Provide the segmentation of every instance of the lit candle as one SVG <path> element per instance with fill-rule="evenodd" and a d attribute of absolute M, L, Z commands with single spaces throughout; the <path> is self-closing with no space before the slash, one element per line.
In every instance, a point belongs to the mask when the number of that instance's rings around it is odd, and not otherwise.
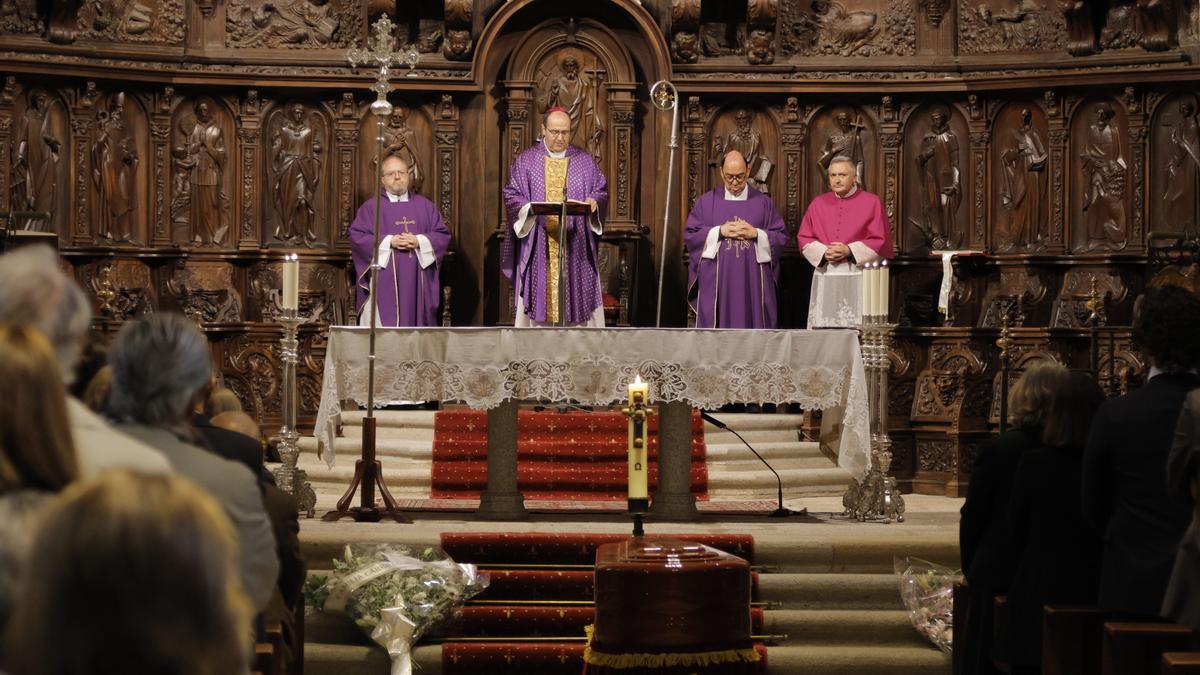
<path fill-rule="evenodd" d="M 625 412 L 629 418 L 628 427 L 628 505 L 631 513 L 644 513 L 648 511 L 648 485 L 646 427 L 646 407 L 648 396 L 648 383 L 641 381 L 640 374 L 628 386 L 628 407 Z"/>
<path fill-rule="evenodd" d="M 884 260 L 880 263 L 881 269 L 880 275 L 882 283 L 881 299 L 882 301 L 882 311 L 881 313 L 884 318 L 885 324 L 890 311 L 890 268 L 887 261 Z"/>
<path fill-rule="evenodd" d="M 297 254 L 288 254 L 284 257 L 282 278 L 283 286 L 283 308 L 291 310 L 298 309 L 298 299 L 299 265 Z"/>

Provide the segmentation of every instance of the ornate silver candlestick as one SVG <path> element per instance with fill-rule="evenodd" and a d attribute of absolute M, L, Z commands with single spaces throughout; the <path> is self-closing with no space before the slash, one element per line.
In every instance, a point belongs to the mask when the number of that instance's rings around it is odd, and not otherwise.
<path fill-rule="evenodd" d="M 888 410 L 889 348 L 896 324 L 888 323 L 885 315 L 865 316 L 859 328 L 869 396 L 871 440 L 871 464 L 861 482 L 854 478 L 843 497 L 844 515 L 863 521 L 869 520 L 904 521 L 905 503 L 896 485 L 895 478 L 889 475 L 892 456 L 890 450 L 891 442 L 887 432 Z"/>
<path fill-rule="evenodd" d="M 315 516 L 315 492 L 307 480 L 307 473 L 297 467 L 300 450 L 298 443 L 300 435 L 297 429 L 297 394 L 296 369 L 299 359 L 298 326 L 305 321 L 299 317 L 297 309 L 283 309 L 280 321 L 284 329 L 280 344 L 283 364 L 282 402 L 283 424 L 279 433 L 279 452 L 283 465 L 273 471 L 278 487 L 294 496 L 300 505 L 300 511 L 310 518 Z"/>

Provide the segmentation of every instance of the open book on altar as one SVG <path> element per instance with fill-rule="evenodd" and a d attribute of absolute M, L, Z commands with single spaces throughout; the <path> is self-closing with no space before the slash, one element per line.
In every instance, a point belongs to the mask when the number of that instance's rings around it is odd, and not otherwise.
<path fill-rule="evenodd" d="M 530 212 L 535 215 L 550 215 L 548 216 L 561 215 L 563 212 L 563 202 L 540 201 L 542 202 L 530 202 Z M 566 213 L 570 216 L 588 216 L 591 212 L 591 205 L 585 201 L 571 200 L 566 200 Z"/>

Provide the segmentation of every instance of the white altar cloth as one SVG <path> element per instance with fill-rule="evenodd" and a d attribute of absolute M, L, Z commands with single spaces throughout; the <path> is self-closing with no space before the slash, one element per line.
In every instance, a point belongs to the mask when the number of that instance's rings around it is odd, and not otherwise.
<path fill-rule="evenodd" d="M 684 402 L 709 411 L 728 403 L 796 403 L 808 410 L 823 410 L 823 427 L 841 425 L 836 447 L 839 465 L 857 479 L 864 475 L 870 463 L 869 403 L 864 367 L 855 330 L 789 330 L 609 328 L 550 328 L 466 327 L 462 328 L 379 328 L 376 345 L 376 406 L 407 400 L 460 402 L 477 409 L 492 408 L 507 400 L 554 402 L 573 401 L 583 405 L 607 405 L 627 400 L 627 385 L 637 374 L 650 383 L 650 402 Z M 334 440 L 343 401 L 351 400 L 364 408 L 367 400 L 369 330 L 362 327 L 336 326 L 330 329 L 320 403 L 314 430 L 328 464 L 334 465 Z"/>

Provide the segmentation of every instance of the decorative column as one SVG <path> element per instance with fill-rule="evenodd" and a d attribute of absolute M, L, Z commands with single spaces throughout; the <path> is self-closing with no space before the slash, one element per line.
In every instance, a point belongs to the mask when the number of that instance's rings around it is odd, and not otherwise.
<path fill-rule="evenodd" d="M 152 140 L 152 152 L 155 159 L 155 169 L 151 188 L 153 209 L 151 214 L 150 245 L 155 247 L 170 246 L 173 238 L 169 205 L 171 196 L 168 181 L 168 173 L 172 164 L 170 157 L 171 111 L 175 96 L 173 87 L 167 86 L 155 98 L 154 110 L 150 120 Z"/>
<path fill-rule="evenodd" d="M 884 181 L 882 187 L 884 204 L 888 218 L 891 224 L 893 241 L 900 242 L 898 227 L 898 211 L 900 171 L 899 155 L 903 137 L 901 133 L 897 106 L 892 96 L 886 95 L 881 99 L 880 110 L 881 125 L 880 142 L 882 148 L 883 170 Z"/>
<path fill-rule="evenodd" d="M 973 192 L 970 209 L 972 227 L 969 232 L 965 248 L 981 250 L 987 246 L 987 235 L 985 224 L 988 214 L 988 147 L 992 138 L 984 112 L 985 104 L 976 94 L 969 94 L 968 101 L 970 150 L 971 154 L 971 171 L 970 175 Z"/>
<path fill-rule="evenodd" d="M 502 166 L 509 167 L 517 156 L 532 143 L 538 124 L 533 95 L 534 81 L 506 81 L 502 83 L 506 91 L 506 125 L 501 138 L 503 158 Z M 510 285 L 498 280 L 492 290 L 498 295 L 497 302 L 499 323 L 511 325 L 514 321 L 515 303 Z M 512 236 L 504 217 L 504 209 L 501 208 L 494 236 L 498 250 L 505 237 Z M 499 194 L 498 204 L 504 205 L 504 196 Z M 500 184 L 502 190 L 503 180 Z"/>
<path fill-rule="evenodd" d="M 1050 184 L 1050 207 L 1048 241 L 1046 253 L 1050 255 L 1062 255 L 1067 249 L 1065 238 L 1065 211 L 1067 203 L 1067 194 L 1065 182 L 1066 162 L 1066 151 L 1069 138 L 1069 131 L 1058 96 L 1054 90 L 1047 90 L 1043 97 L 1048 128 Z"/>
<path fill-rule="evenodd" d="M 455 240 L 459 238 L 459 201 L 456 197 L 455 188 L 459 182 L 458 152 L 460 135 L 459 110 L 451 94 L 443 94 L 436 109 L 435 122 L 435 143 L 437 178 L 436 203 Z"/>
<path fill-rule="evenodd" d="M 806 185 L 807 168 L 803 161 L 804 147 L 807 140 L 807 125 L 803 118 L 797 97 L 789 97 L 783 109 L 782 142 L 784 149 L 785 181 L 785 219 L 790 233 L 794 234 L 793 225 L 797 228 L 802 217 L 801 208 L 800 185 Z M 789 236 L 789 248 L 794 242 L 794 237 Z"/>
<path fill-rule="evenodd" d="M 634 205 L 637 182 L 636 170 L 637 164 L 637 151 L 634 125 L 637 102 L 634 97 L 637 85 L 633 83 L 608 83 L 607 88 L 611 132 L 608 136 L 608 151 L 613 159 L 612 166 L 614 174 L 609 186 L 610 202 L 608 213 L 608 223 L 623 229 L 630 229 L 637 225 Z"/>
<path fill-rule="evenodd" d="M 13 103 L 16 95 L 16 80 L 14 76 L 6 76 L 4 88 L 0 91 L 0 185 L 7 186 L 12 185 L 11 131 L 14 119 Z M 12 209 L 10 202 L 10 190 L 4 188 L 0 193 L 0 228 L 8 228 L 8 215 Z"/>
<path fill-rule="evenodd" d="M 90 245 L 95 242 L 91 231 L 90 186 L 92 171 L 90 154 L 95 117 L 95 106 L 99 93 L 94 82 L 88 81 L 72 109 L 70 120 L 72 131 L 71 166 L 75 168 L 71 202 L 75 204 L 75 208 L 69 241 L 77 245 Z M 63 236 L 64 243 L 69 237 Z"/>
<path fill-rule="evenodd" d="M 518 488 L 517 463 L 517 418 L 518 406 L 516 401 L 508 400 L 487 411 L 487 434 L 488 454 L 487 487 L 481 498 L 480 505 L 476 512 L 476 517 L 487 520 L 518 520 L 527 518 L 522 492 Z"/>
<path fill-rule="evenodd" d="M 263 210 L 260 206 L 259 172 L 255 168 L 262 165 L 260 138 L 261 118 L 261 103 L 256 89 L 247 91 L 242 103 L 238 124 L 237 134 L 241 153 L 240 169 L 238 173 L 238 183 L 241 187 L 239 194 L 239 248 L 258 248 L 260 240 L 263 236 L 262 225 Z"/>
<path fill-rule="evenodd" d="M 706 170 L 706 161 L 707 141 L 704 127 L 706 119 L 699 96 L 690 96 L 683 114 L 683 133 L 685 150 L 684 163 L 686 170 L 686 178 L 685 189 L 681 191 L 682 205 L 681 213 L 689 213 L 692 206 L 703 191 L 703 176 Z"/>
<path fill-rule="evenodd" d="M 301 450 L 298 445 L 300 435 L 297 429 L 297 418 L 298 394 L 296 378 L 296 369 L 299 359 L 298 327 L 305 320 L 298 317 L 297 308 L 284 308 L 279 320 L 284 328 L 279 349 L 283 367 L 281 392 L 283 423 L 279 433 L 279 452 L 283 465 L 272 471 L 278 487 L 296 498 L 300 511 L 310 518 L 315 517 L 316 493 L 307 481 L 306 472 L 296 467 Z"/>
<path fill-rule="evenodd" d="M 1144 250 L 1145 234 L 1145 216 L 1146 212 L 1145 195 L 1146 183 L 1145 174 L 1146 142 L 1148 133 L 1143 94 L 1132 87 L 1126 87 L 1124 91 L 1124 100 L 1129 122 L 1130 164 L 1130 179 L 1128 184 L 1130 192 L 1129 213 L 1130 232 L 1124 253 L 1139 254 Z"/>
<path fill-rule="evenodd" d="M 334 234 L 336 245 L 340 248 L 349 246 L 348 230 L 356 214 L 357 158 L 357 150 L 360 134 L 357 103 L 352 92 L 344 92 L 338 107 L 338 113 L 335 123 L 336 157 L 335 178 L 338 193 L 337 228 Z"/>

